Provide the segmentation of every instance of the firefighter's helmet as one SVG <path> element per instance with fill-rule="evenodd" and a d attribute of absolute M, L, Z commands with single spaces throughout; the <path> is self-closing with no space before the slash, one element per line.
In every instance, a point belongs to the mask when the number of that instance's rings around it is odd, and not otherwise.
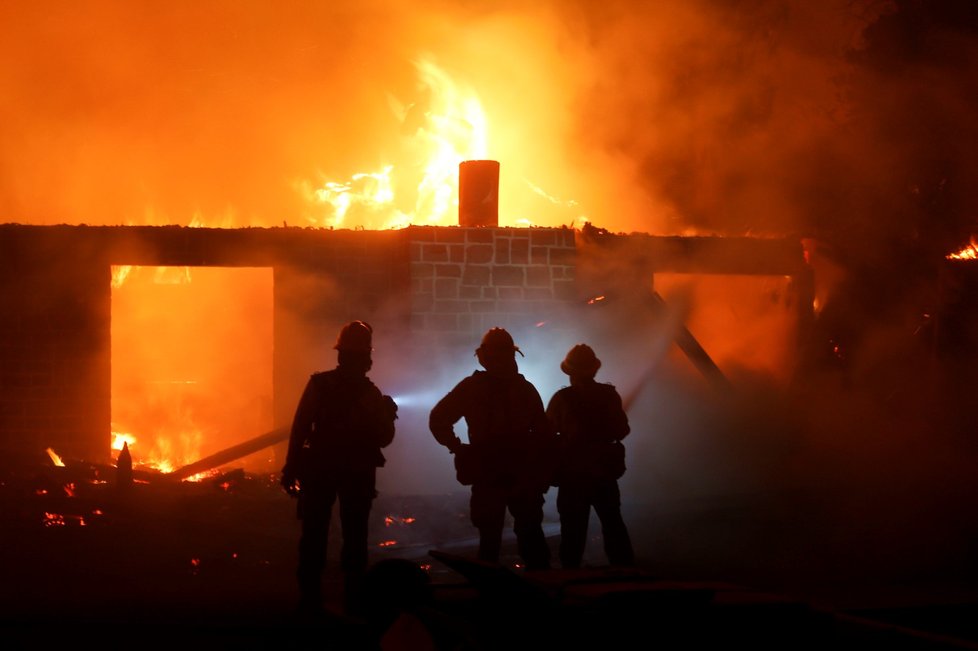
<path fill-rule="evenodd" d="M 372 351 L 372 329 L 370 325 L 363 321 L 356 320 L 347 324 L 341 329 L 334 347 L 337 350 L 342 350 L 364 352 L 368 352 Z"/>
<path fill-rule="evenodd" d="M 522 351 L 516 346 L 512 337 L 508 331 L 500 327 L 492 327 L 484 334 L 479 347 L 475 350 L 476 354 L 483 353 L 495 354 L 506 353 L 513 353 L 518 352 L 523 355 Z"/>
<path fill-rule="evenodd" d="M 565 358 L 560 365 L 561 370 L 569 376 L 580 376 L 589 377 L 596 374 L 601 365 L 601 361 L 597 357 L 592 348 L 586 344 L 581 343 L 574 346 L 570 349 Z"/>

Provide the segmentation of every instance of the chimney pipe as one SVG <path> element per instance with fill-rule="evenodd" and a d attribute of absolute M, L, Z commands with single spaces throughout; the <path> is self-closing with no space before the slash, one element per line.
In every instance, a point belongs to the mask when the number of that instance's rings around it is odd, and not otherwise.
<path fill-rule="evenodd" d="M 475 226 L 485 226 L 494 227 L 498 226 L 498 198 L 500 163 L 493 160 L 470 160 L 459 163 L 459 225 L 464 227 Z"/>

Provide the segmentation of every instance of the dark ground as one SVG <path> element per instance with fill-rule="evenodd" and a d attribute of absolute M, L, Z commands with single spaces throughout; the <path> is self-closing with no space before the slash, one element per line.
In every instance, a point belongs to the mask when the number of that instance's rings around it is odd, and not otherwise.
<path fill-rule="evenodd" d="M 475 531 L 468 522 L 466 491 L 444 495 L 414 496 L 380 495 L 373 510 L 372 562 L 399 557 L 422 564 L 433 587 L 427 622 L 452 642 L 439 648 L 486 649 L 526 645 L 616 648 L 707 648 L 732 644 L 758 648 L 978 648 L 978 573 L 968 550 L 901 565 L 898 556 L 915 550 L 861 544 L 861 538 L 878 540 L 879 531 L 819 530 L 816 509 L 796 495 L 756 495 L 712 505 L 706 502 L 651 506 L 626 501 L 625 513 L 640 560 L 634 571 L 605 568 L 595 518 L 584 570 L 529 574 L 518 567 L 512 537 L 507 536 L 503 569 L 451 565 L 475 554 Z M 5 649 L 93 646 L 100 648 L 380 648 L 374 636 L 386 627 L 343 614 L 335 568 L 339 536 L 332 541 L 327 586 L 329 614 L 308 619 L 297 615 L 293 574 L 298 527 L 292 502 L 270 477 L 235 472 L 196 484 L 154 480 L 121 492 L 99 468 L 41 466 L 4 473 L 0 487 L 2 534 L 0 613 Z M 547 532 L 555 552 L 560 534 L 552 509 L 554 489 L 548 494 Z M 392 639 L 385 648 L 419 648 L 418 643 L 395 646 Z"/>

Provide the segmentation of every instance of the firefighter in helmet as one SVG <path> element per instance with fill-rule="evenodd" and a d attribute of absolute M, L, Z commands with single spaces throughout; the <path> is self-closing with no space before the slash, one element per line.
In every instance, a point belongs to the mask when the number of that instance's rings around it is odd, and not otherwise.
<path fill-rule="evenodd" d="M 602 364 L 591 347 L 582 343 L 572 347 L 559 367 L 569 377 L 570 385 L 557 391 L 548 403 L 547 414 L 557 433 L 558 463 L 554 483 L 558 486 L 557 507 L 560 518 L 561 534 L 559 552 L 562 568 L 577 568 L 581 565 L 586 545 L 589 516 L 593 507 L 601 525 L 605 555 L 611 565 L 628 566 L 634 563 L 633 547 L 621 513 L 620 489 L 617 481 L 625 471 L 624 447 L 620 441 L 630 433 L 630 426 L 619 395 L 614 385 L 596 382 L 595 376 Z"/>
<path fill-rule="evenodd" d="M 544 495 L 550 484 L 549 461 L 552 457 L 554 436 L 537 389 L 519 371 L 515 353 L 521 353 L 509 332 L 497 326 L 487 331 L 475 353 L 483 370 L 477 370 L 463 379 L 433 407 L 429 417 L 429 426 L 434 438 L 454 455 L 458 481 L 471 486 L 470 517 L 479 534 L 478 559 L 492 563 L 499 562 L 506 510 L 513 516 L 518 552 L 528 570 L 547 569 L 550 565 L 550 551 L 542 528 Z M 467 423 L 469 443 L 463 443 L 454 431 L 454 426 L 463 417 Z"/>
<path fill-rule="evenodd" d="M 393 441 L 397 408 L 392 398 L 383 394 L 367 375 L 372 366 L 372 327 L 363 321 L 352 321 L 341 329 L 334 347 L 337 352 L 337 364 L 334 369 L 316 373 L 309 378 L 297 407 L 291 430 L 286 459 L 281 475 L 281 484 L 288 493 L 298 498 L 297 516 L 301 521 L 297 574 L 301 609 L 315 612 L 323 608 L 322 581 L 325 568 L 327 544 L 333 505 L 338 501 L 342 540 L 340 559 L 347 608 L 354 609 L 360 585 L 368 563 L 368 518 L 376 492 L 376 468 L 384 466 L 385 458 L 381 450 Z"/>

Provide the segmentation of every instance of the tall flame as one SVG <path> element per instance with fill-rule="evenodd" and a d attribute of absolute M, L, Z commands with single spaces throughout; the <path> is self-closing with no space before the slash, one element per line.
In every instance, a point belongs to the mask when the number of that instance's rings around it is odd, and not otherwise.
<path fill-rule="evenodd" d="M 458 164 L 465 160 L 484 158 L 488 151 L 488 121 L 482 105 L 474 91 L 457 83 L 429 58 L 423 57 L 414 62 L 422 88 L 422 99 L 407 106 L 391 99 L 392 109 L 402 126 L 404 152 L 399 163 L 387 163 L 377 171 L 355 173 L 346 181 L 326 180 L 314 188 L 307 182 L 298 182 L 298 188 L 319 210 L 310 221 L 316 226 L 381 229 L 402 228 L 412 224 L 431 224 L 450 225 L 456 222 L 458 179 Z"/>

